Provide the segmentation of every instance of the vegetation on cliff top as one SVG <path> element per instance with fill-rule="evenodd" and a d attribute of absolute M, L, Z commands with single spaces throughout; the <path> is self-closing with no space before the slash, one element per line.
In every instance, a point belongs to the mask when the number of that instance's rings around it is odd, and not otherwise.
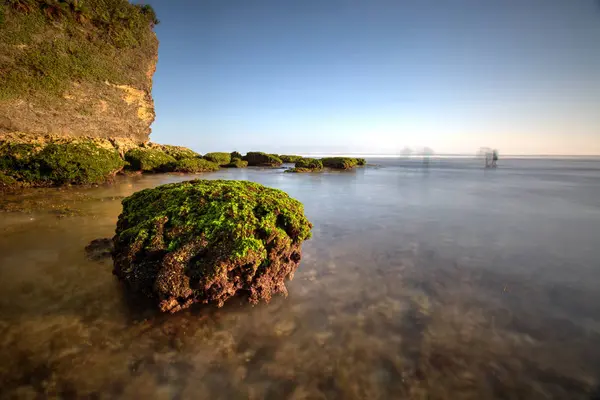
<path fill-rule="evenodd" d="M 114 243 L 114 273 L 132 289 L 157 300 L 161 310 L 174 312 L 195 302 L 222 304 L 238 292 L 248 293 L 250 302 L 255 303 L 262 299 L 269 301 L 273 293 L 287 293 L 284 283 L 285 279 L 292 278 L 301 258 L 301 242 L 311 237 L 311 224 L 304 215 L 302 204 L 281 191 L 247 181 L 195 180 L 142 190 L 123 200 L 123 211 L 119 218 Z"/>
<path fill-rule="evenodd" d="M 131 85 L 137 88 L 150 90 L 151 84 L 146 67 L 151 65 L 157 51 L 157 41 L 152 28 L 158 21 L 150 5 L 134 5 L 125 0 L 9 0 L 0 2 L 0 71 L 0 99 L 25 98 L 38 93 L 44 96 L 61 96 L 66 89 L 75 82 L 92 82 Z"/>

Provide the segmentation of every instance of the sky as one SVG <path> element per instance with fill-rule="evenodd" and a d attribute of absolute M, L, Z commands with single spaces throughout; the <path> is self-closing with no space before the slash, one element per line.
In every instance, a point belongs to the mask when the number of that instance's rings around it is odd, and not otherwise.
<path fill-rule="evenodd" d="M 160 143 L 184 145 L 203 153 L 211 151 L 263 151 L 277 153 L 339 153 L 398 154 L 406 147 L 417 149 L 427 146 L 439 154 L 473 154 L 482 146 L 497 148 L 501 154 L 600 155 L 600 0 L 167 0 L 150 0 L 161 22 L 155 29 L 160 42 L 158 67 L 154 79 L 153 94 L 157 114 L 150 140 Z"/>

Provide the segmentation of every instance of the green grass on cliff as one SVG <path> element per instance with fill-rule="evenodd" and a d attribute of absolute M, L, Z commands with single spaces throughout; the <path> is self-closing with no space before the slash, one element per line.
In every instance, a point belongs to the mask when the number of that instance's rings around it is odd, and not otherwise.
<path fill-rule="evenodd" d="M 152 28 L 157 21 L 153 10 L 148 6 L 132 5 L 126 0 L 0 0 L 0 92 L 0 101 L 15 98 L 24 98 L 37 93 L 47 96 L 59 96 L 75 82 L 109 82 L 115 84 L 127 84 L 143 89 L 149 89 L 150 81 L 147 76 L 148 71 L 140 66 L 150 65 L 157 52 L 157 42 Z"/>

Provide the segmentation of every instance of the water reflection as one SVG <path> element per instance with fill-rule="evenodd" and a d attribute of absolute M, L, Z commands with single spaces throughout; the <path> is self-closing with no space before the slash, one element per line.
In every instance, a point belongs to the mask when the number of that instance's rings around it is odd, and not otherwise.
<path fill-rule="evenodd" d="M 289 286 L 290 296 L 254 307 L 233 298 L 221 309 L 201 305 L 175 315 L 161 315 L 125 293 L 111 274 L 111 263 L 107 258 L 89 259 L 83 249 L 94 239 L 111 236 L 120 210 L 120 198 L 145 187 L 186 179 L 190 176 L 164 175 L 124 178 L 117 185 L 64 191 L 27 192 L 19 198 L 5 197 L 1 202 L 13 205 L 12 211 L 2 213 L 0 236 L 0 384 L 6 397 L 237 399 L 353 399 L 540 398 L 591 399 L 600 371 L 600 308 L 597 237 L 600 218 L 599 205 L 558 189 L 566 182 L 497 174 L 492 183 L 479 171 L 460 172 L 436 168 L 433 160 L 428 176 L 390 165 L 348 173 L 326 174 L 285 174 L 280 170 L 229 170 L 202 176 L 208 178 L 249 179 L 282 189 L 304 202 L 307 214 L 314 224 L 314 238 L 305 244 L 302 264 Z M 600 194 L 598 181 L 570 182 L 580 192 Z M 63 205 L 75 212 L 59 216 L 51 210 Z M 27 210 L 13 211 L 25 195 Z"/>

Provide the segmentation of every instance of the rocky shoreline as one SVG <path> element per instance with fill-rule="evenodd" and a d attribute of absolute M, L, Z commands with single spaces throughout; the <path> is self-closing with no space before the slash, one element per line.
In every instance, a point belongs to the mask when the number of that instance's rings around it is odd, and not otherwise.
<path fill-rule="evenodd" d="M 320 172 L 325 168 L 346 170 L 367 164 L 364 159 L 341 157 L 317 159 L 294 156 L 281 156 L 260 152 L 249 152 L 243 156 L 238 151 L 201 154 L 185 147 L 159 144 L 148 142 L 139 144 L 130 139 L 89 137 L 37 136 L 25 134 L 0 135 L 0 188 L 5 190 L 23 187 L 38 187 L 98 184 L 108 182 L 118 173 L 163 173 L 168 172 L 195 173 L 216 171 L 222 168 L 269 167 L 281 167 L 286 159 L 287 163 L 294 163 L 294 167 L 286 170 L 290 172 Z"/>

